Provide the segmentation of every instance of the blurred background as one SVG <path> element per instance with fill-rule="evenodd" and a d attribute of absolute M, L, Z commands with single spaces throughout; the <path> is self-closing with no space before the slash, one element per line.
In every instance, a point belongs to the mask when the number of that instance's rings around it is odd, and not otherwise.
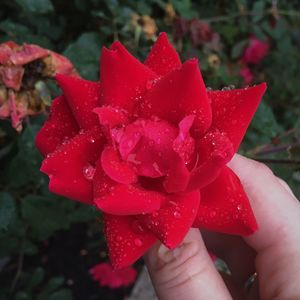
<path fill-rule="evenodd" d="M 34 137 L 46 117 L 51 99 L 60 93 L 52 78 L 59 71 L 76 74 L 76 70 L 83 78 L 94 80 L 99 78 L 99 57 L 102 46 L 108 46 L 115 40 L 120 40 L 135 55 L 143 61 L 160 31 L 166 32 L 183 60 L 198 56 L 201 70 L 208 89 L 229 89 L 248 86 L 264 81 L 268 82 L 268 90 L 253 120 L 240 149 L 240 153 L 268 164 L 277 175 L 285 179 L 299 198 L 300 194 L 300 1 L 281 1 L 271 0 L 251 1 L 241 0 L 229 1 L 154 0 L 144 1 L 122 0 L 0 0 L 0 42 L 5 43 L 0 46 L 0 251 L 0 300 L 12 299 L 19 300 L 36 299 L 40 300 L 123 299 L 129 296 L 135 276 L 128 282 L 120 277 L 117 284 L 94 280 L 91 269 L 99 264 L 107 261 L 105 243 L 101 230 L 100 214 L 92 208 L 61 198 L 48 192 L 48 179 L 39 172 L 41 157 L 35 148 Z M 14 69 L 7 65 L 7 56 L 19 50 L 23 55 L 13 57 L 20 60 L 19 67 Z M 23 46 L 23 43 L 38 45 L 43 48 Z M 134 267 L 139 272 L 142 266 L 141 262 Z"/>

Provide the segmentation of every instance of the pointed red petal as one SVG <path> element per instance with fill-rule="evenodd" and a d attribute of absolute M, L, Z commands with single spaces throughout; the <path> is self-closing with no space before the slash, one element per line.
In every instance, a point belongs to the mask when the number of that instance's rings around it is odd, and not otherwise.
<path fill-rule="evenodd" d="M 56 75 L 56 79 L 64 94 L 71 110 L 81 129 L 89 129 L 99 124 L 96 114 L 92 112 L 94 108 L 100 105 L 99 101 L 100 89 L 100 85 L 98 82 L 94 82 L 70 76 L 60 74 Z"/>
<path fill-rule="evenodd" d="M 93 110 L 94 113 L 98 116 L 99 122 L 101 125 L 105 126 L 114 127 L 119 125 L 123 125 L 128 123 L 128 120 L 127 116 L 124 111 L 120 110 L 120 109 L 109 106 L 101 106 L 103 107 L 98 107 Z"/>
<path fill-rule="evenodd" d="M 171 44 L 169 42 L 166 33 L 162 32 L 155 43 L 152 47 L 144 63 L 148 67 L 158 75 L 163 76 L 175 69 L 180 68 L 181 62 L 178 54 Z"/>
<path fill-rule="evenodd" d="M 165 207 L 164 207 L 159 210 L 147 215 L 143 216 L 138 216 L 138 218 L 143 225 L 154 233 L 157 238 L 169 248 L 174 248 L 180 244 L 185 236 L 192 225 L 195 219 L 198 209 L 200 198 L 199 191 L 193 191 L 193 192 L 180 195 L 180 194 L 170 196 L 168 202 Z"/>
<path fill-rule="evenodd" d="M 248 127 L 251 120 L 267 87 L 265 82 L 253 87 L 242 89 L 223 91 L 214 91 L 208 92 L 208 95 L 211 100 L 213 115 L 213 121 L 212 126 L 217 128 L 226 133 L 228 137 L 233 143 L 235 152 L 236 152 Z"/>
<path fill-rule="evenodd" d="M 107 146 L 102 152 L 101 157 L 101 161 L 102 167 L 105 173 L 113 180 L 119 183 L 126 184 L 131 184 L 137 182 L 137 175 L 135 170 L 134 167 L 125 161 L 121 160 L 119 156 L 117 151 L 111 146 Z"/>
<path fill-rule="evenodd" d="M 100 65 L 101 98 L 105 104 L 125 109 L 129 111 L 133 108 L 137 101 L 140 101 L 141 94 L 145 93 L 147 82 L 153 80 L 157 75 L 152 71 L 141 63 L 130 54 L 120 42 L 114 42 L 110 49 L 104 48 L 102 50 Z"/>
<path fill-rule="evenodd" d="M 185 190 L 189 182 L 190 178 L 190 173 L 185 163 L 182 158 L 177 155 L 174 155 L 170 168 L 164 180 L 163 185 L 167 193 L 176 193 L 181 192 Z"/>
<path fill-rule="evenodd" d="M 140 227 L 135 224 L 137 224 L 135 218 L 130 216 L 117 216 L 106 214 L 104 214 L 104 232 L 108 247 L 109 256 L 112 264 L 114 268 L 121 268 L 126 267 L 132 264 L 146 252 L 153 244 L 156 240 L 155 236 L 151 232 L 144 230 Z"/>
<path fill-rule="evenodd" d="M 210 230 L 230 234 L 243 235 L 249 235 L 256 231 L 258 227 L 248 199 L 237 175 L 228 167 L 225 166 L 218 178 L 211 184 L 201 190 L 201 201 L 196 219 L 193 226 L 203 228 Z"/>
<path fill-rule="evenodd" d="M 76 135 L 79 130 L 78 126 L 63 96 L 60 96 L 55 99 L 52 102 L 48 119 L 40 130 L 37 134 L 35 140 L 36 146 L 41 153 L 45 156 L 50 153 L 54 151 L 58 145 L 70 138 Z"/>
<path fill-rule="evenodd" d="M 152 191 L 148 191 L 138 187 L 130 185 L 118 184 L 110 188 L 110 193 L 106 194 L 99 198 L 95 198 L 94 201 L 97 207 L 101 210 L 106 213 L 117 215 L 135 215 L 139 214 L 150 213 L 160 208 L 162 203 L 166 202 L 166 196 L 158 192 Z"/>
<path fill-rule="evenodd" d="M 191 190 L 198 189 L 204 187 L 214 181 L 218 176 L 224 166 L 230 161 L 234 154 L 233 147 L 232 143 L 227 137 L 225 133 L 221 132 L 217 129 L 212 129 L 201 139 L 197 142 L 197 151 L 199 159 L 198 160 L 197 167 L 191 172 L 190 179 L 187 190 Z"/>
<path fill-rule="evenodd" d="M 170 121 L 177 125 L 186 115 L 195 115 L 193 129 L 202 134 L 210 127 L 212 118 L 210 104 L 207 95 L 205 86 L 200 72 L 198 66 L 198 62 L 195 58 L 184 63 L 181 69 L 172 72 L 168 74 L 160 80 L 146 93 L 144 98 L 139 107 L 139 113 L 141 117 L 147 118 L 154 116 Z"/>
<path fill-rule="evenodd" d="M 41 171 L 48 175 L 50 179 L 49 188 L 51 192 L 68 197 L 72 199 L 91 204 L 93 196 L 92 178 L 90 177 L 91 172 L 86 169 L 92 168 L 99 156 L 103 147 L 104 138 L 99 129 L 93 127 L 93 129 L 77 135 L 59 147 L 43 161 Z"/>

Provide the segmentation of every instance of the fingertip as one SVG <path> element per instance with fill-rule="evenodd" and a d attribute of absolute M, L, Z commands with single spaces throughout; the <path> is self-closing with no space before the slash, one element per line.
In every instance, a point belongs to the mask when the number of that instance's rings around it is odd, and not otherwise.
<path fill-rule="evenodd" d="M 198 229 L 191 229 L 181 245 L 175 249 L 171 250 L 162 245 L 157 244 L 146 254 L 145 261 L 150 274 L 151 279 L 157 294 L 160 300 L 179 299 L 231 299 L 230 295 L 224 283 L 216 269 L 206 249 L 200 233 Z"/>

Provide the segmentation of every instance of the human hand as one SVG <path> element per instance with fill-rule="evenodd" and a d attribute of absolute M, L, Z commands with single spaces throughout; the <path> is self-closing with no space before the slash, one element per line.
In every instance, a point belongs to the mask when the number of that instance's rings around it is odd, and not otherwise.
<path fill-rule="evenodd" d="M 191 229 L 180 247 L 170 250 L 157 242 L 144 257 L 155 289 L 160 300 L 192 300 L 211 299 L 215 300 L 232 299 L 300 299 L 300 252 L 299 248 L 300 242 L 300 231 L 297 225 L 300 220 L 300 204 L 284 181 L 276 177 L 268 167 L 255 161 L 236 155 L 229 165 L 239 177 L 248 196 L 259 226 L 259 230 L 251 236 L 244 238 L 205 231 L 201 230 L 202 236 L 198 229 Z M 225 274 L 221 276 L 217 271 L 206 249 L 214 253 L 226 262 L 231 272 L 231 276 Z M 245 288 L 245 281 L 257 271 L 258 277 L 254 284 L 248 292 Z"/>

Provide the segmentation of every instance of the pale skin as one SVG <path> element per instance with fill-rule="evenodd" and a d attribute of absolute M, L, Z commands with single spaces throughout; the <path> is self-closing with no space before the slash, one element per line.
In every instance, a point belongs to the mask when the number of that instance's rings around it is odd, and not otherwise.
<path fill-rule="evenodd" d="M 204 299 L 223 300 L 232 299 L 293 300 L 300 299 L 300 232 L 299 228 L 300 216 L 300 204 L 286 183 L 274 175 L 270 169 L 263 164 L 243 157 L 237 154 L 228 165 L 239 177 L 248 196 L 260 229 L 252 235 L 244 238 L 226 235 L 195 229 L 191 229 L 181 245 L 173 251 L 169 250 L 159 243 L 155 244 L 144 257 L 155 289 L 159 300 L 200 300 Z M 231 276 L 218 273 L 208 253 L 207 249 L 215 254 L 226 262 L 232 274 Z M 250 290 L 246 290 L 244 286 L 248 278 L 257 271 L 258 276 Z"/>

